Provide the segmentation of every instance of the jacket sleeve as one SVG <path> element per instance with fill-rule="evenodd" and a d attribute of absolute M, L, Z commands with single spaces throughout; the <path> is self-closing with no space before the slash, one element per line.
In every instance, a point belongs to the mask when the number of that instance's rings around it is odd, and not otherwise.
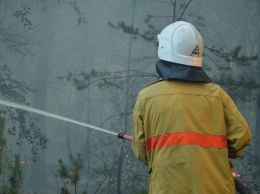
<path fill-rule="evenodd" d="M 143 112 L 140 98 L 138 98 L 135 105 L 133 113 L 132 124 L 133 125 L 132 130 L 133 138 L 132 143 L 132 147 L 135 157 L 143 163 L 147 165 L 148 164 L 147 159 L 145 145 L 145 137 L 143 121 Z"/>
<path fill-rule="evenodd" d="M 250 144 L 252 138 L 251 134 L 250 129 L 246 121 L 238 109 L 233 101 L 225 91 L 223 89 L 222 101 L 224 106 L 224 110 L 226 129 L 226 133 L 228 146 L 228 150 L 229 158 L 233 158 L 233 159 L 238 157 L 241 156 L 246 147 Z"/>

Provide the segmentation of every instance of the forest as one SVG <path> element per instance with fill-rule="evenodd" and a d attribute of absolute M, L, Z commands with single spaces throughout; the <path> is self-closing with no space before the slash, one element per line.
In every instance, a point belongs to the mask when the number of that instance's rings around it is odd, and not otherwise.
<path fill-rule="evenodd" d="M 202 35 L 204 42 L 203 68 L 216 84 L 220 85 L 232 98 L 250 126 L 252 134 L 252 142 L 241 157 L 233 160 L 235 166 L 233 170 L 237 179 L 256 192 L 260 192 L 260 72 L 260 61 L 259 57 L 260 45 L 260 0 L 229 1 L 221 0 L 215 1 L 197 0 L 46 0 L 0 0 L 0 194 L 43 194 L 47 193 L 76 194 L 148 194 L 148 171 L 146 166 L 138 161 L 133 155 L 131 142 L 118 139 L 116 134 L 120 131 L 132 135 L 132 112 L 139 91 L 151 82 L 160 79 L 154 66 L 158 60 L 157 51 L 157 36 L 165 26 L 176 21 L 186 21 L 192 23 Z M 28 108 L 28 110 L 13 107 L 11 103 Z M 45 112 L 38 115 L 37 110 Z"/>

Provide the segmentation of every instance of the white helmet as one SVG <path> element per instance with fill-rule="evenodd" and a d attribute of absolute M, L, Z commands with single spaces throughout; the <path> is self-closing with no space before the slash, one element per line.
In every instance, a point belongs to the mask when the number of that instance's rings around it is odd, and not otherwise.
<path fill-rule="evenodd" d="M 171 24 L 164 28 L 158 36 L 159 43 L 158 50 L 158 57 L 162 60 L 190 66 L 202 67 L 203 49 L 203 40 L 201 35 L 193 25 L 188 22 L 178 21 Z"/>

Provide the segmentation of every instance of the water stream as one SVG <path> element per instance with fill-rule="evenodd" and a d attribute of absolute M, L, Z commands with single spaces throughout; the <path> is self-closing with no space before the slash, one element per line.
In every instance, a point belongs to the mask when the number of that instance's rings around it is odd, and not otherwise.
<path fill-rule="evenodd" d="M 105 129 L 92 125 L 82 122 L 72 119 L 58 115 L 44 111 L 30 107 L 18 104 L 11 102 L 0 100 L 0 104 L 2 105 L 11 107 L 26 111 L 27 111 L 39 114 L 39 115 L 43 115 L 49 117 L 57 119 L 71 123 L 73 123 L 82 126 L 86 127 L 100 131 L 114 135 L 118 136 L 118 133 Z"/>

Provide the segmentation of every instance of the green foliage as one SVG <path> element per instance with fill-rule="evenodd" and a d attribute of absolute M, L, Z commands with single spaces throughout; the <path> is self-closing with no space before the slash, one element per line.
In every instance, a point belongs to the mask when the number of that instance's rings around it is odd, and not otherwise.
<path fill-rule="evenodd" d="M 108 26 L 112 28 L 116 29 L 128 34 L 133 35 L 133 38 L 136 39 L 139 37 L 158 46 L 157 35 L 160 33 L 161 29 L 157 29 L 152 20 L 152 19 L 157 18 L 157 16 L 149 14 L 148 14 L 144 20 L 144 22 L 146 25 L 147 30 L 137 28 L 132 25 L 128 25 L 123 21 L 119 22 L 116 25 L 111 22 L 108 22 Z M 180 11 L 181 11 L 179 16 L 178 17 L 175 15 L 175 11 L 174 12 L 172 18 L 173 16 L 173 21 L 181 20 L 187 9 L 192 0 L 189 0 L 186 4 L 185 1 L 176 2 L 172 1 L 167 2 L 167 1 L 161 3 L 167 3 L 173 6 L 173 10 L 176 10 L 177 4 L 179 5 Z M 194 13 L 189 13 L 190 17 L 197 18 L 198 21 L 203 21 L 204 19 L 203 17 L 195 15 Z M 167 16 L 170 17 L 172 16 Z"/>
<path fill-rule="evenodd" d="M 13 30 L 12 27 L 7 27 L 3 25 L 4 24 L 0 22 L 0 33 L 1 45 L 12 52 L 18 53 L 24 55 L 24 56 L 28 54 L 33 55 L 33 52 L 31 52 L 31 49 L 29 49 L 30 40 L 28 36 L 28 33 L 24 33 L 18 32 Z M 4 57 L 0 52 L 0 59 L 3 59 Z"/>
<path fill-rule="evenodd" d="M 21 187 L 23 178 L 22 175 L 22 167 L 20 157 L 19 155 L 15 154 L 14 157 L 13 161 L 10 161 L 12 162 L 8 164 L 9 172 L 10 172 L 9 179 L 10 185 L 13 191 L 19 191 Z"/>
<path fill-rule="evenodd" d="M 16 10 L 14 14 L 13 14 L 15 17 L 20 19 L 20 21 L 23 25 L 23 26 L 29 30 L 31 29 L 33 25 L 32 26 L 32 22 L 29 18 L 29 15 L 31 15 L 31 9 L 27 4 L 23 4 L 22 3 L 21 8 L 20 10 Z"/>
<path fill-rule="evenodd" d="M 15 100 L 19 102 L 25 102 L 25 94 L 31 94 L 35 91 L 31 85 L 23 81 L 19 81 L 19 80 L 13 78 L 13 75 L 11 70 L 7 65 L 3 64 L 0 67 L 1 76 L 0 79 L 1 92 L 3 96 L 4 97 Z"/>
<path fill-rule="evenodd" d="M 4 169 L 4 174 L 6 174 L 7 181 L 5 184 L 1 184 L 0 193 L 1 194 L 20 194 L 22 189 L 24 178 L 24 172 L 25 166 L 23 166 L 22 161 L 19 154 L 12 154 L 8 155 L 6 154 L 4 158 L 5 158 L 5 161 L 7 168 Z"/>
<path fill-rule="evenodd" d="M 58 161 L 59 167 L 57 171 L 58 177 L 62 180 L 63 184 L 62 188 L 60 190 L 61 194 L 68 194 L 70 193 L 68 189 L 68 182 L 69 182 L 73 185 L 74 185 L 75 194 L 77 193 L 77 183 L 78 183 L 80 179 L 80 175 L 81 171 L 84 167 L 84 161 L 81 155 L 82 154 L 77 154 L 76 158 L 71 155 L 69 156 L 69 160 L 70 164 L 68 165 L 65 164 L 62 159 L 59 159 Z"/>
<path fill-rule="evenodd" d="M 230 52 L 226 52 L 221 48 L 218 49 L 213 46 L 212 48 L 204 47 L 207 49 L 219 59 L 215 60 L 211 59 L 216 65 L 220 74 L 214 77 L 214 81 L 221 85 L 225 87 L 229 90 L 230 94 L 234 99 L 238 98 L 244 101 L 253 101 L 257 99 L 252 94 L 254 90 L 258 89 L 260 87 L 260 83 L 255 76 L 252 76 L 254 72 L 255 67 L 251 64 L 258 59 L 258 55 L 248 56 L 241 54 L 241 46 L 238 46 Z"/>
<path fill-rule="evenodd" d="M 239 65 L 244 66 L 249 66 L 251 62 L 258 59 L 258 55 L 248 56 L 241 54 L 241 51 L 242 47 L 240 46 L 238 46 L 235 48 L 230 52 L 225 52 L 222 47 L 218 49 L 213 46 L 210 48 L 206 46 L 204 47 L 209 50 L 212 53 L 221 59 L 222 59 L 229 63 L 229 62 L 233 62 Z"/>
<path fill-rule="evenodd" d="M 91 69 L 91 72 L 86 72 L 74 73 L 70 72 L 65 76 L 60 76 L 59 79 L 61 80 L 72 81 L 74 86 L 79 90 L 82 90 L 88 87 L 93 84 L 97 84 L 97 86 L 101 89 L 114 88 L 119 90 L 123 90 L 122 83 L 123 80 L 132 78 L 135 82 L 136 79 L 142 79 L 145 77 L 149 77 L 158 78 L 157 75 L 150 73 L 146 73 L 139 71 L 131 71 L 129 72 L 125 71 L 115 72 L 111 72 L 103 71 L 105 72 L 94 70 L 96 69 Z"/>
<path fill-rule="evenodd" d="M 1 167 L 0 176 L 1 180 L 0 181 L 0 194 L 21 194 L 24 185 L 25 179 L 25 172 L 29 164 L 29 159 L 25 157 L 21 158 L 20 154 L 15 154 L 8 150 L 7 144 L 5 142 L 4 133 L 3 134 L 4 124 L 4 118 L 0 118 L 0 140 L 3 140 L 0 145 L 0 169 Z"/>
<path fill-rule="evenodd" d="M 126 25 L 125 22 L 120 22 L 116 25 L 111 22 L 108 22 L 108 25 L 112 28 L 120 30 L 125 33 L 133 35 L 133 38 L 136 39 L 139 37 L 140 37 L 149 42 L 152 42 L 157 45 L 157 35 L 159 31 L 157 30 L 156 29 L 154 25 L 150 23 L 151 18 L 153 18 L 153 16 L 149 14 L 145 20 L 146 25 L 147 23 L 148 30 L 142 31 L 144 30 L 139 30 L 139 28 L 136 28 L 132 25 Z"/>
<path fill-rule="evenodd" d="M 3 149 L 6 144 L 6 141 L 4 137 L 4 133 L 5 119 L 1 117 L 0 118 L 0 174 L 1 176 L 2 168 L 2 157 L 3 159 L 2 155 Z"/>
<path fill-rule="evenodd" d="M 78 18 L 77 20 L 78 26 L 82 24 L 86 24 L 87 22 L 86 18 L 84 17 L 84 13 L 80 11 L 80 9 L 78 5 L 77 6 L 77 1 L 69 1 L 68 4 L 71 5 L 75 13 L 77 13 Z"/>
<path fill-rule="evenodd" d="M 0 111 L 0 116 L 6 118 L 6 122 L 10 122 L 12 123 L 7 129 L 8 134 L 12 136 L 17 136 L 16 144 L 20 146 L 25 140 L 31 145 L 32 153 L 34 157 L 33 159 L 36 160 L 38 156 L 37 153 L 39 149 L 45 149 L 47 145 L 48 140 L 45 134 L 43 134 L 39 128 L 35 124 L 39 118 L 34 117 L 30 117 L 30 113 L 28 112 L 10 108 L 8 107 L 3 107 Z M 33 94 L 34 90 L 31 85 L 13 78 L 12 73 L 10 69 L 7 65 L 2 65 L 0 68 L 1 75 L 0 80 L 1 93 L 4 99 L 9 99 L 15 102 L 21 103 L 25 104 L 26 102 L 25 96 L 28 94 Z"/>
<path fill-rule="evenodd" d="M 69 72 L 66 76 L 62 76 L 58 78 L 61 79 L 66 79 L 66 81 L 72 81 L 74 86 L 79 90 L 82 90 L 88 87 L 92 84 L 98 83 L 97 84 L 97 86 L 101 89 L 109 88 L 110 87 L 114 87 L 118 89 L 122 88 L 121 87 L 120 84 L 116 83 L 117 78 L 112 76 L 115 74 L 108 72 L 104 72 L 98 71 L 94 69 L 91 69 L 91 72 L 88 73 L 86 72 L 75 73 Z"/>

